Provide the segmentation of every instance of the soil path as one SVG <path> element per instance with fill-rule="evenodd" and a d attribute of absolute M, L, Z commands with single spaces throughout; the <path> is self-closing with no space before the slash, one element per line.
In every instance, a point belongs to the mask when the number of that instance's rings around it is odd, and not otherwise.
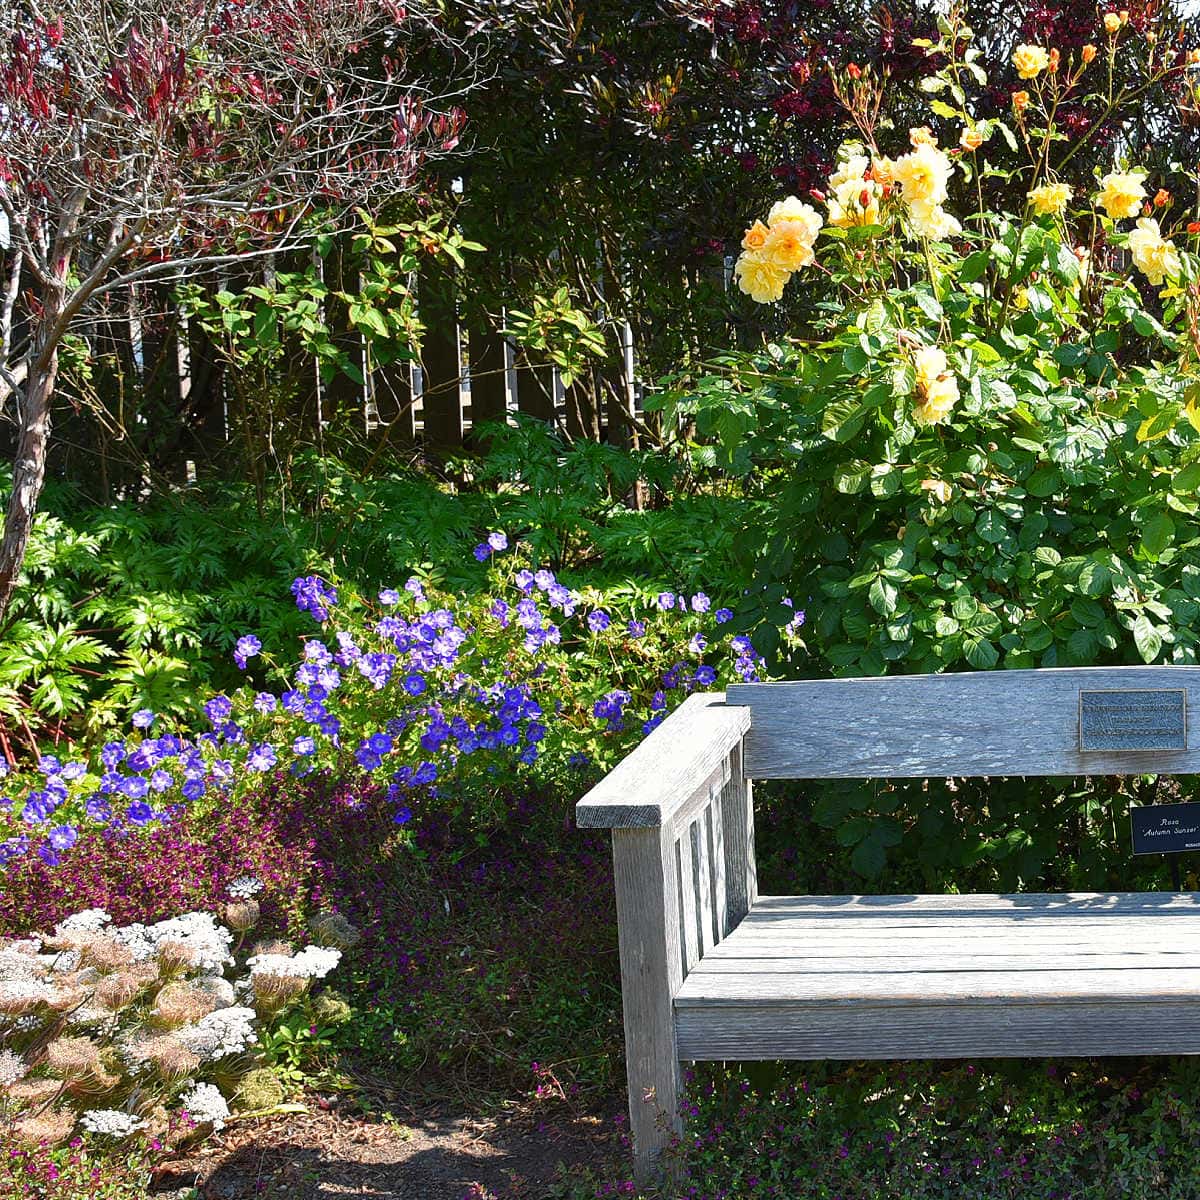
<path fill-rule="evenodd" d="M 206 1142 L 192 1158 L 168 1166 L 155 1191 L 170 1193 L 194 1185 L 204 1200 L 332 1200 L 337 1197 L 370 1197 L 377 1200 L 545 1200 L 562 1168 L 601 1164 L 616 1152 L 610 1116 L 559 1114 L 552 1122 L 528 1114 L 486 1119 L 437 1115 L 410 1119 L 407 1123 L 371 1122 L 327 1112 L 312 1112 L 236 1123 L 220 1137 Z"/>

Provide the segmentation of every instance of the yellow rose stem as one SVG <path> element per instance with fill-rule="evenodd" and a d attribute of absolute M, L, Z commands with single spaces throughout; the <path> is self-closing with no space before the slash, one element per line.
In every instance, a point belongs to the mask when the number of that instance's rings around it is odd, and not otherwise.
<path fill-rule="evenodd" d="M 1143 84 L 1135 88 L 1125 89 L 1113 97 L 1113 74 L 1115 51 L 1115 44 L 1110 39 L 1109 48 L 1109 64 L 1106 106 L 1089 128 L 1071 147 L 1058 164 L 1059 171 L 1072 159 L 1077 152 L 1089 143 L 1094 133 L 1105 125 L 1109 117 L 1115 110 L 1140 97 L 1146 93 L 1170 73 L 1169 68 L 1151 74 Z"/>
<path fill-rule="evenodd" d="M 934 298 L 938 300 L 938 274 L 932 254 L 930 242 L 927 237 L 921 237 L 921 244 Z M 947 339 L 949 331 L 947 320 L 943 309 L 942 315 L 939 320 L 939 330 L 938 341 L 942 342 Z"/>

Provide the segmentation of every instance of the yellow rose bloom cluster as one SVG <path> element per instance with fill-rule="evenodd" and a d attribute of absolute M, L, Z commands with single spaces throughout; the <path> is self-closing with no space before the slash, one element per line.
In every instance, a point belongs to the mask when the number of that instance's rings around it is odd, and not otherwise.
<path fill-rule="evenodd" d="M 1060 215 L 1065 211 L 1072 195 L 1072 190 L 1069 185 L 1061 182 L 1044 184 L 1030 190 L 1027 194 L 1027 200 L 1037 215 Z"/>
<path fill-rule="evenodd" d="M 1018 46 L 1014 52 L 1012 60 L 1020 79 L 1031 79 L 1037 76 L 1049 66 L 1050 56 L 1044 48 L 1032 45 L 1024 44 Z"/>
<path fill-rule="evenodd" d="M 1105 211 L 1110 218 L 1117 219 L 1133 217 L 1137 215 L 1146 196 L 1146 192 L 1143 183 L 1145 172 L 1140 170 L 1129 172 L 1110 172 L 1101 179 L 1101 190 L 1096 198 L 1098 203 Z"/>
<path fill-rule="evenodd" d="M 949 370 L 947 356 L 939 347 L 921 347 L 914 356 L 914 364 L 916 379 L 917 401 L 914 407 L 914 416 L 921 424 L 937 424 L 946 418 L 959 398 L 957 379 Z"/>
<path fill-rule="evenodd" d="M 828 220 L 830 225 L 839 228 L 879 224 L 881 187 L 874 179 L 865 179 L 871 162 L 865 154 L 851 153 L 828 180 Z"/>
<path fill-rule="evenodd" d="M 934 144 L 920 140 L 911 152 L 888 164 L 888 172 L 900 190 L 901 198 L 906 206 L 909 227 L 916 236 L 938 240 L 962 231 L 958 221 L 942 208 L 947 196 L 947 186 L 953 166 L 946 154 Z"/>
<path fill-rule="evenodd" d="M 813 245 L 823 223 L 820 213 L 794 196 L 790 196 L 772 206 L 765 225 L 758 220 L 747 230 L 742 242 L 743 250 L 735 265 L 734 274 L 739 288 L 758 303 L 769 303 L 781 299 L 784 287 L 793 272 L 815 261 Z"/>
<path fill-rule="evenodd" d="M 1128 244 L 1134 263 L 1154 286 L 1161 286 L 1166 278 L 1175 279 L 1181 274 L 1182 266 L 1178 252 L 1171 240 L 1162 237 L 1158 221 L 1152 218 L 1141 218 L 1136 223 L 1135 229 L 1129 234 Z"/>

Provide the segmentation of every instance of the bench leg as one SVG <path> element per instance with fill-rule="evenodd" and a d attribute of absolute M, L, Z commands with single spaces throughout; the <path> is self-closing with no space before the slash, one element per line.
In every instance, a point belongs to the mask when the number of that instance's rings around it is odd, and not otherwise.
<path fill-rule="evenodd" d="M 668 832 L 656 827 L 613 830 L 613 843 L 631 1133 L 637 1183 L 649 1183 L 661 1170 L 661 1152 L 682 1129 L 679 1113 L 681 1074 L 676 1048 L 673 1000 L 682 980 L 678 895 L 675 885 L 674 846 Z"/>

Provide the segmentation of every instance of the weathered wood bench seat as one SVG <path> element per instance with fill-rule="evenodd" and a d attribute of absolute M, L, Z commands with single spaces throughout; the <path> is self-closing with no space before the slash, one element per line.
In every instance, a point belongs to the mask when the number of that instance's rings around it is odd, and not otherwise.
<path fill-rule="evenodd" d="M 1200 688 L 1200 667 L 1131 667 L 999 672 L 745 685 L 691 697 L 588 794 L 576 807 L 579 826 L 612 829 L 632 1133 L 638 1177 L 648 1179 L 677 1122 L 681 1061 L 1200 1053 L 1200 895 L 1165 893 L 760 897 L 756 890 L 751 779 L 1192 773 L 1200 769 L 1200 746 L 1189 695 Z"/>

